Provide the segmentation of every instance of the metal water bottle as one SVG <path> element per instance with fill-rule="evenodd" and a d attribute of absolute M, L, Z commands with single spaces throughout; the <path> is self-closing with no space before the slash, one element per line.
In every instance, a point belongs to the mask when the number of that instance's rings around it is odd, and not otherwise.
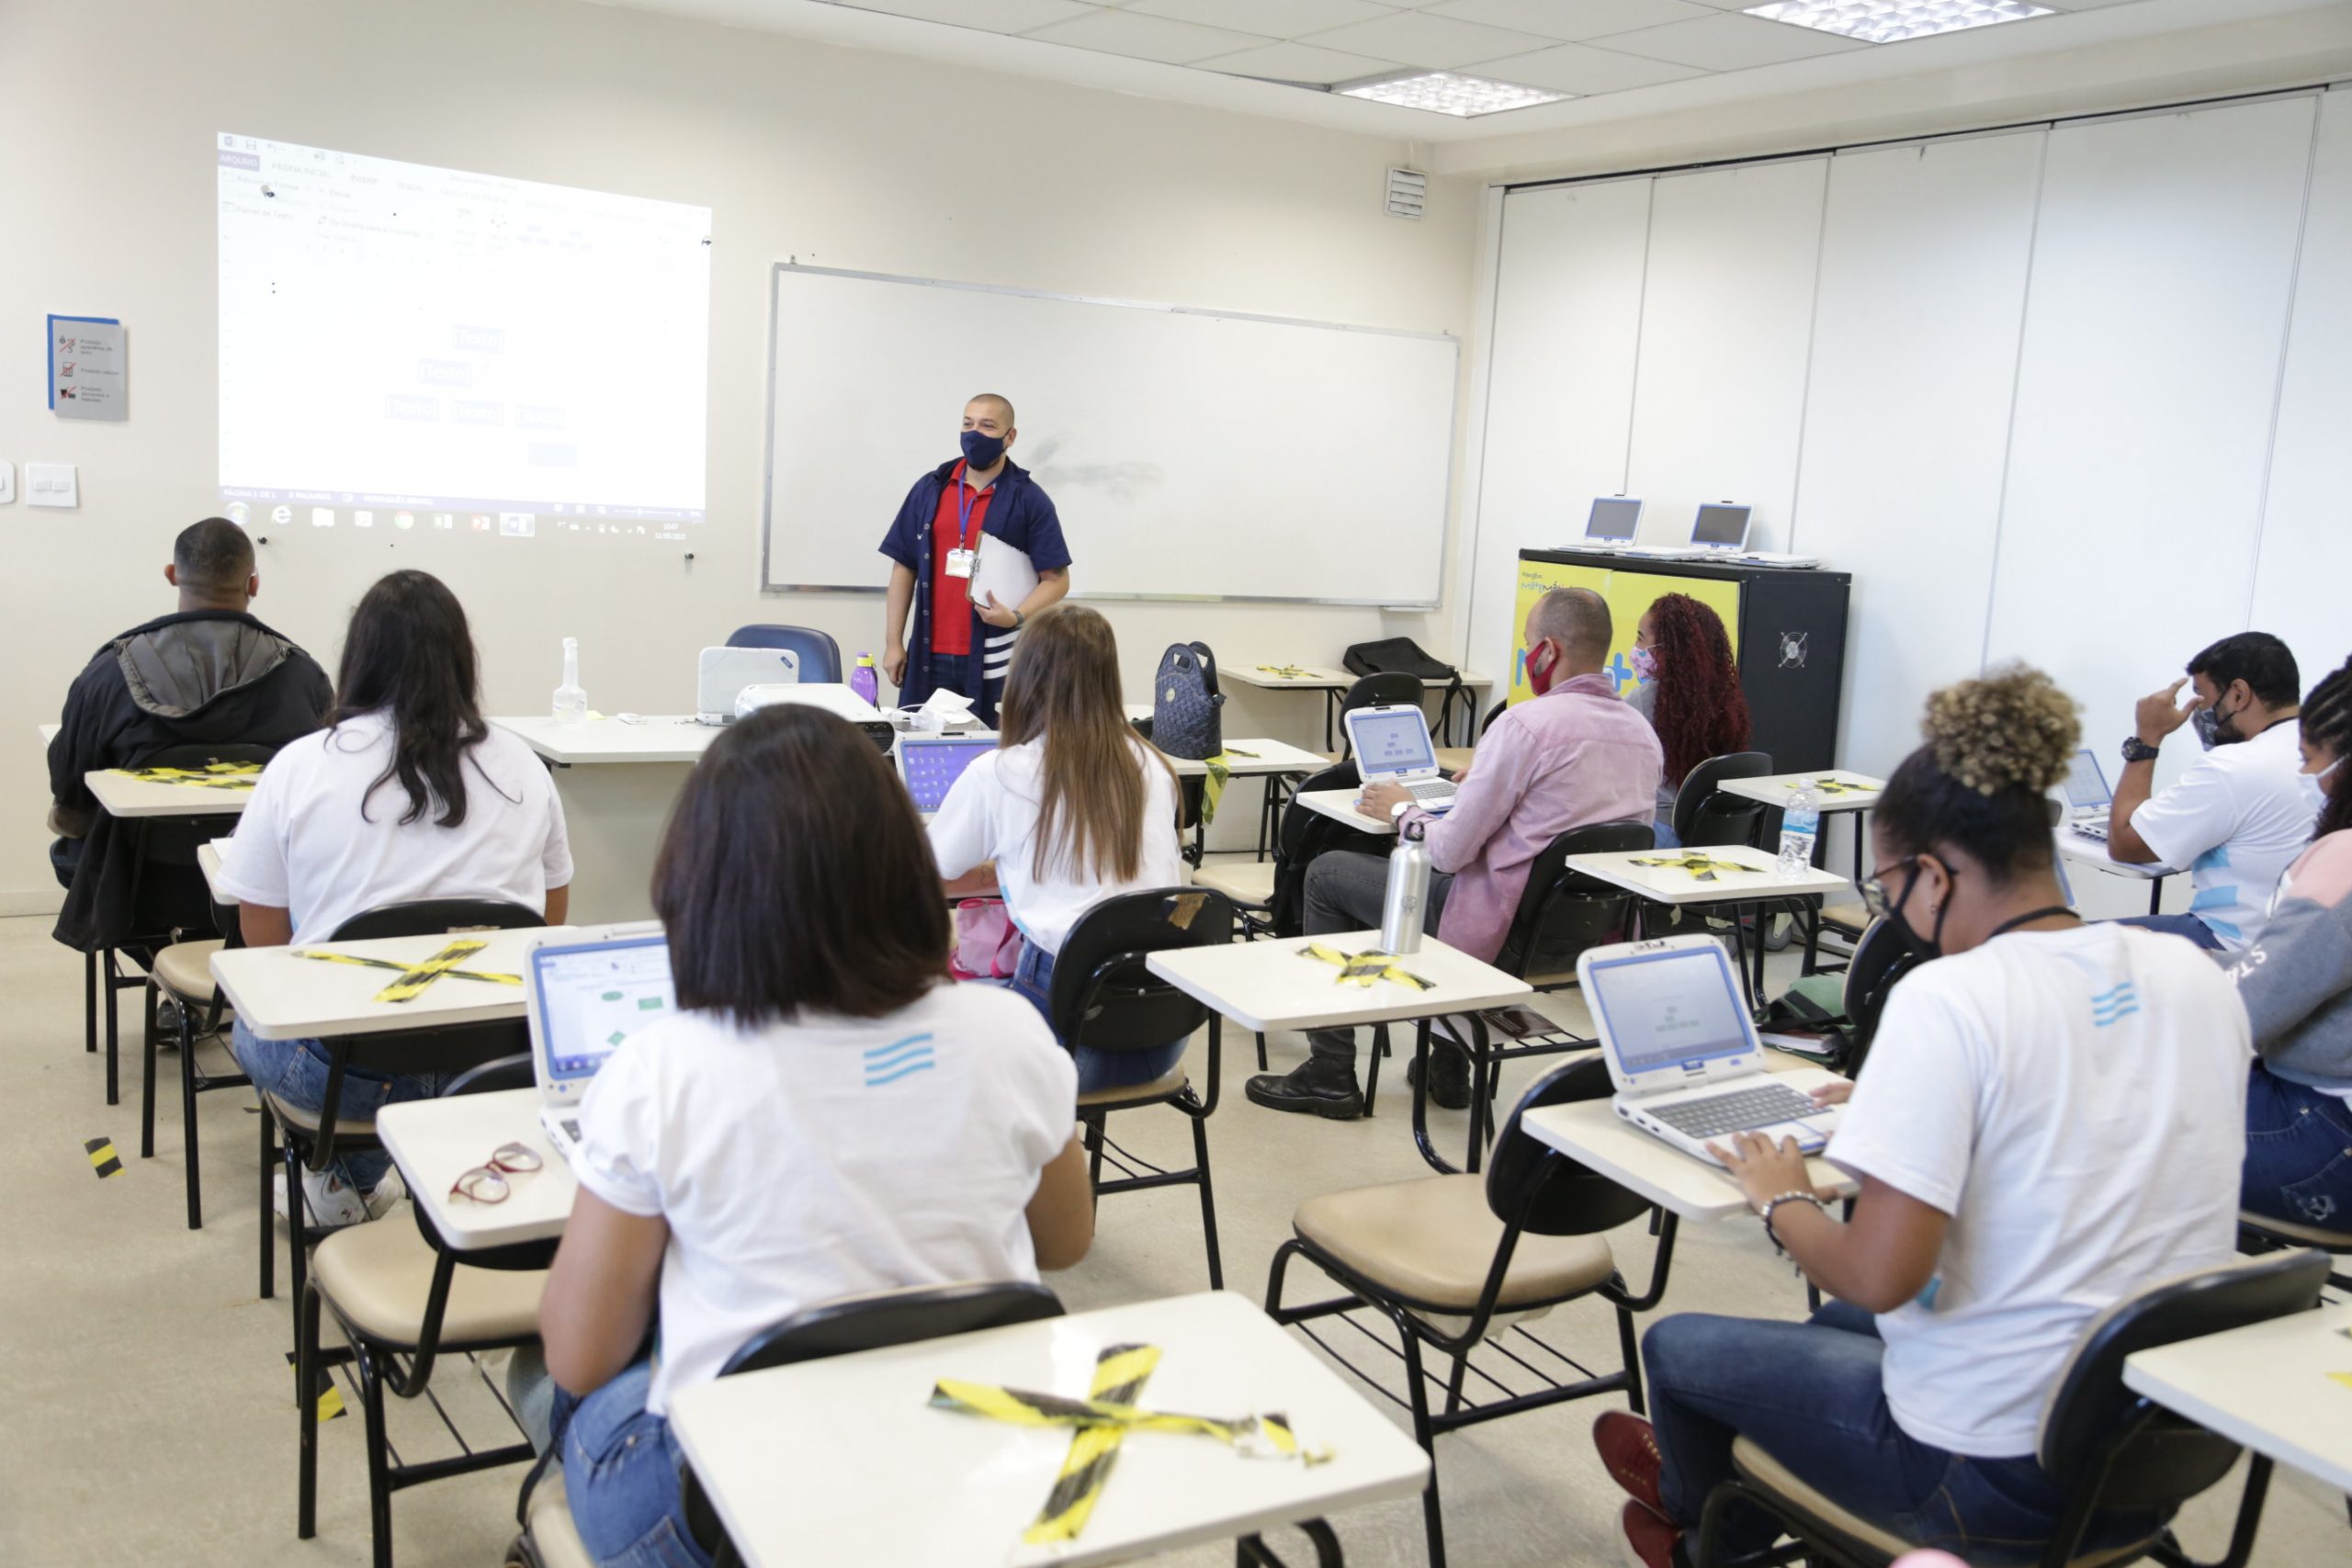
<path fill-rule="evenodd" d="M 1416 820 L 1399 823 L 1399 844 L 1389 859 L 1379 945 L 1385 953 L 1400 956 L 1417 952 L 1421 942 L 1430 876 L 1430 858 L 1422 839 L 1426 825 Z"/>

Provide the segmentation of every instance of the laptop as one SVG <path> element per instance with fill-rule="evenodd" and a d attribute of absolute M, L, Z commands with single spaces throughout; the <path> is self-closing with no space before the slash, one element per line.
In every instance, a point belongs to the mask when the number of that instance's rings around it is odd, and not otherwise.
<path fill-rule="evenodd" d="M 739 695 L 749 686 L 797 682 L 800 680 L 798 656 L 789 649 L 708 646 L 698 654 L 696 715 L 698 722 L 715 727 L 731 724 L 737 716 Z"/>
<path fill-rule="evenodd" d="M 1643 503 L 1640 500 L 1620 496 L 1610 498 L 1597 498 L 1592 502 L 1582 546 L 1589 548 L 1611 551 L 1635 539 Z"/>
<path fill-rule="evenodd" d="M 2085 747 L 2075 751 L 2064 785 L 2065 803 L 2065 826 L 2080 835 L 2104 843 L 2109 838 L 2109 818 L 2113 796 L 2093 750 Z"/>
<path fill-rule="evenodd" d="M 1355 708 L 1343 716 L 1363 786 L 1389 781 L 1403 786 L 1424 810 L 1441 814 L 1452 806 L 1457 786 L 1441 774 L 1425 714 L 1418 705 L 1401 705 Z"/>
<path fill-rule="evenodd" d="M 994 736 L 977 737 L 909 734 L 897 735 L 894 748 L 897 765 L 908 790 L 926 823 L 941 809 L 951 787 L 978 756 L 996 750 L 999 742 Z"/>
<path fill-rule="evenodd" d="M 1699 505 L 1695 513 L 1690 538 L 1691 545 L 1707 553 L 1738 554 L 1745 550 L 1752 516 L 1752 506 L 1729 502 Z"/>
<path fill-rule="evenodd" d="M 570 1164 L 580 1145 L 578 1112 L 582 1097 L 606 1059 L 635 1032 L 673 1014 L 676 1010 L 666 937 L 658 922 L 647 921 L 568 932 L 541 940 L 526 953 L 526 1000 L 536 1080 L 541 1098 L 540 1119 L 550 1146 Z"/>
<path fill-rule="evenodd" d="M 1764 1068 L 1761 1045 L 1724 945 L 1709 935 L 1689 935 L 1588 949 L 1578 959 L 1577 977 L 1597 1025 L 1605 1059 L 1616 1088 L 1614 1110 L 1625 1121 L 1694 1157 L 1718 1164 L 1705 1146 L 1743 1130 L 1794 1139 L 1807 1154 L 1820 1151 L 1837 1122 L 1837 1108 L 1824 1108 Z"/>

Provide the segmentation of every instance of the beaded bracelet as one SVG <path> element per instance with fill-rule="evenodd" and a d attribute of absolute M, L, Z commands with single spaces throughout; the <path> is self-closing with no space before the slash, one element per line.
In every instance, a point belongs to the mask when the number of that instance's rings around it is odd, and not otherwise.
<path fill-rule="evenodd" d="M 1791 1190 L 1771 1198 L 1758 1209 L 1768 1238 L 1780 1255 L 1786 1257 L 1789 1253 L 1774 1230 L 1773 1218 L 1776 1210 L 1781 1204 L 1794 1200 L 1808 1202 L 1826 1213 L 1826 1206 L 1818 1196 L 1811 1191 Z"/>

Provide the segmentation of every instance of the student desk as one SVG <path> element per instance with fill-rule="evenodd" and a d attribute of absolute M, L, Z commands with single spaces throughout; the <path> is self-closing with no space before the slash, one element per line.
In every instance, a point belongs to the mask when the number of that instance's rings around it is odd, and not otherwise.
<path fill-rule="evenodd" d="M 1826 794 L 1816 791 L 1816 808 L 1824 819 L 1822 836 L 1826 839 L 1826 818 L 1842 812 L 1864 813 L 1876 807 L 1883 792 L 1884 781 L 1852 772 L 1834 769 L 1720 782 L 1719 791 L 1758 802 L 1777 810 L 1785 810 L 1801 786 L 1827 781 L 1849 787 Z M 1863 832 L 1858 817 L 1853 838 L 1853 882 L 1858 889 L 1863 878 Z"/>
<path fill-rule="evenodd" d="M 1325 696 L 1324 745 L 1327 750 L 1336 748 L 1336 727 L 1344 693 L 1362 678 L 1343 670 L 1317 666 L 1250 664 L 1218 666 L 1219 682 L 1228 680 L 1263 690 L 1320 691 Z M 1494 683 L 1489 677 L 1462 670 L 1459 680 L 1470 703 L 1469 727 L 1475 740 L 1479 695 Z M 1424 690 L 1448 690 L 1452 683 L 1444 679 L 1424 678 Z M 1440 713 L 1440 744 L 1451 732 L 1451 712 Z"/>
<path fill-rule="evenodd" d="M 1268 738 L 1227 739 L 1225 757 L 1229 779 L 1258 776 L 1267 781 L 1263 787 L 1270 792 L 1276 790 L 1278 778 L 1301 778 L 1330 766 L 1324 756 Z M 1207 763 L 1198 760 L 1170 757 L 1170 762 L 1180 779 L 1205 777 Z M 1190 858 L 1196 866 L 1204 854 L 1206 821 L 1195 818 Z M 1260 853 L 1262 858 L 1264 848 L 1261 826 Z"/>
<path fill-rule="evenodd" d="M 1731 906 L 1736 918 L 1738 908 L 1782 898 L 1831 895 L 1847 887 L 1845 878 L 1809 865 L 1791 874 L 1779 871 L 1776 852 L 1741 845 L 1570 855 L 1564 862 L 1566 868 L 1624 889 L 1652 902 L 1676 907 Z M 1706 855 L 1710 860 L 1747 868 L 1745 872 L 1718 872 L 1711 882 L 1676 865 L 1644 865 L 1635 863 L 1662 857 L 1678 858 L 1687 853 Z M 1759 933 L 1751 978 L 1744 964 L 1741 976 L 1751 1007 L 1760 1005 L 1764 951 Z"/>
<path fill-rule="evenodd" d="M 562 724 L 549 716 L 492 717 L 490 722 L 520 737 L 548 764 L 562 805 L 574 868 L 570 916 L 582 925 L 651 918 L 650 885 L 653 865 L 668 814 L 690 770 L 724 728 L 701 725 L 691 716 L 663 715 L 627 722 L 609 716 Z"/>
<path fill-rule="evenodd" d="M 1429 1459 L 1402 1430 L 1241 1295 L 1209 1292 L 854 1353 L 716 1380 L 681 1392 L 670 1410 L 671 1426 L 742 1558 L 754 1568 L 820 1562 L 1002 1565 L 1052 1562 L 1064 1568 L 1124 1562 L 1310 1520 L 1368 1503 L 1415 1496 L 1428 1484 Z M 1128 1435 L 1085 1530 L 1070 1543 L 1024 1549 L 1019 1540 L 1051 1490 L 1071 1438 L 1069 1428 L 1023 1428 L 926 1403 L 941 1377 L 1082 1396 L 1100 1350 L 1139 1342 L 1163 1351 L 1140 1399 L 1147 1408 L 1202 1414 L 1284 1413 L 1304 1444 L 1331 1450 L 1323 1465 L 1246 1459 L 1211 1438 L 1146 1432 Z"/>
<path fill-rule="evenodd" d="M 2071 827 L 2063 826 L 2055 830 L 2054 838 L 2059 853 L 2065 860 L 2127 879 L 2143 880 L 2150 884 L 2149 915 L 2160 914 L 2165 879 L 2176 874 L 2175 869 L 2159 864 L 2137 864 L 2114 861 L 2106 841 L 2088 838 L 2073 830 Z"/>
<path fill-rule="evenodd" d="M 1393 820 L 1374 817 L 1359 810 L 1354 804 L 1362 795 L 1359 787 L 1300 792 L 1295 798 L 1302 807 L 1363 832 L 1393 837 L 1396 831 Z"/>
<path fill-rule="evenodd" d="M 1365 986 L 1340 983 L 1338 968 L 1303 954 L 1310 942 L 1350 955 L 1378 948 L 1379 931 L 1366 931 L 1154 953 L 1147 961 L 1149 970 L 1208 1007 L 1255 1032 L 1352 1027 L 1461 1015 L 1470 1018 L 1473 1053 L 1482 1060 L 1488 1042 L 1479 1010 L 1531 998 L 1532 986 L 1426 935 L 1418 951 L 1396 960 L 1399 967 L 1433 983 L 1426 991 L 1384 977 Z M 1456 1169 L 1435 1152 L 1426 1128 L 1426 1089 L 1416 1088 L 1413 1105 L 1414 1136 L 1426 1160 L 1442 1172 Z M 1471 1106 L 1467 1169 L 1478 1169 L 1489 1106 L 1474 1092 Z"/>
<path fill-rule="evenodd" d="M 234 818 L 242 814 L 252 795 L 252 788 L 220 788 L 194 784 L 141 779 L 117 770 L 98 770 L 85 773 L 84 781 L 107 814 L 121 819 L 183 818 L 205 817 Z"/>
<path fill-rule="evenodd" d="M 2127 1387 L 2223 1437 L 2317 1478 L 2335 1490 L 2352 1493 L 2352 1391 L 2330 1376 L 2352 1371 L 2352 1308 L 2337 1304 L 2208 1337 L 2140 1351 L 2126 1358 L 2122 1379 Z"/>
<path fill-rule="evenodd" d="M 464 937 L 443 934 L 282 947 L 225 949 L 210 958 L 211 974 L 246 1027 L 260 1038 L 277 1040 L 353 1035 L 522 1020 L 526 1010 L 524 987 L 445 976 L 405 1003 L 382 1003 L 371 999 L 398 976 L 390 970 L 301 958 L 297 951 L 328 951 L 414 965 L 457 940 L 480 940 L 488 944 L 460 967 L 520 975 L 526 948 L 544 936 L 571 931 L 566 927 L 486 931 Z"/>
<path fill-rule="evenodd" d="M 412 1199 L 425 1212 L 448 1248 L 461 1252 L 560 1237 L 578 1186 L 566 1161 L 550 1147 L 539 1120 L 540 1092 L 535 1088 L 396 1103 L 383 1107 L 375 1122 L 379 1137 L 401 1171 Z M 484 1204 L 453 1193 L 454 1182 L 466 1171 L 484 1165 L 492 1152 L 507 1143 L 521 1143 L 537 1152 L 543 1163 L 539 1171 L 509 1175 L 510 1194 L 503 1201 Z"/>
<path fill-rule="evenodd" d="M 228 908 L 237 908 L 238 899 L 223 892 L 220 885 L 227 838 L 206 842 L 198 847 L 197 860 L 213 903 Z"/>
<path fill-rule="evenodd" d="M 48 722 L 38 725 L 37 728 L 44 752 L 61 731 L 62 724 L 54 722 Z"/>

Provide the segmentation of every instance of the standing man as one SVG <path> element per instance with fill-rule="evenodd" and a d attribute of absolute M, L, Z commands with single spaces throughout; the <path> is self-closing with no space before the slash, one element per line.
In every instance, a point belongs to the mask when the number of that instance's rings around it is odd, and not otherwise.
<path fill-rule="evenodd" d="M 963 409 L 961 457 L 916 480 L 879 548 L 891 559 L 883 643 L 885 673 L 898 689 L 900 705 L 919 705 L 937 688 L 962 692 L 974 699 L 974 713 L 991 728 L 1018 631 L 1025 621 L 1068 594 L 1069 558 L 1054 505 L 1025 470 L 1012 463 L 1008 454 L 1017 436 L 1012 405 L 999 394 L 975 396 Z M 977 602 L 970 591 L 977 565 L 990 540 L 1022 553 L 1036 574 L 1036 586 L 1017 604 L 1000 604 L 985 593 Z"/>

